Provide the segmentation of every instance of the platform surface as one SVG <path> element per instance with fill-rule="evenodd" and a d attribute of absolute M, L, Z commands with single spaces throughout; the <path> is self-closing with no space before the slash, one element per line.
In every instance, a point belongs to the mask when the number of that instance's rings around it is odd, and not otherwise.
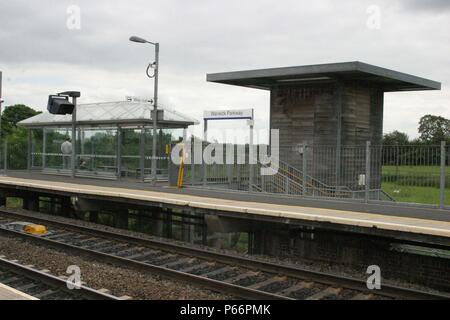
<path fill-rule="evenodd" d="M 113 186 L 106 186 L 80 183 L 81 179 L 73 183 L 70 178 L 63 178 L 68 182 L 31 179 L 2 176 L 0 180 L 0 185 L 43 190 L 66 192 L 72 194 L 107 197 L 112 198 L 131 199 L 135 200 L 204 209 L 216 210 L 229 213 L 230 216 L 242 214 L 247 214 L 259 216 L 268 216 L 277 218 L 294 219 L 354 226 L 366 228 L 375 228 L 392 231 L 397 231 L 450 238 L 450 211 L 446 210 L 437 211 L 433 219 L 423 216 L 419 218 L 392 214 L 381 214 L 358 211 L 315 207 L 306 205 L 284 204 L 282 200 L 277 203 L 260 202 L 255 195 L 247 194 L 247 201 L 237 199 L 221 198 L 221 193 L 211 193 L 203 192 L 204 196 L 182 193 L 174 193 L 172 189 L 159 187 L 148 190 L 147 185 L 136 183 L 139 188 L 124 184 L 123 186 L 117 183 Z M 412 212 L 420 212 L 426 210 L 408 209 Z M 391 211 L 396 212 L 394 206 Z M 397 208 L 399 212 L 404 209 Z M 407 213 L 408 208 L 404 208 Z"/>
<path fill-rule="evenodd" d="M 38 299 L 15 289 L 0 283 L 0 300 L 38 300 Z"/>

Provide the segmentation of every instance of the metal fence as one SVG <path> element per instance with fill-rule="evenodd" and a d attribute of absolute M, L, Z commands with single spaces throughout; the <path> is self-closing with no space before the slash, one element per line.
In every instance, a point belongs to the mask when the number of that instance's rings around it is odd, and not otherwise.
<path fill-rule="evenodd" d="M 210 188 L 281 194 L 310 197 L 317 197 L 371 201 L 405 202 L 438 206 L 442 208 L 450 204 L 450 161 L 449 154 L 450 148 L 443 143 L 439 145 L 430 145 L 384 146 L 367 144 L 358 146 L 343 146 L 339 148 L 332 146 L 313 146 L 303 145 L 292 147 L 280 147 L 279 152 L 278 166 L 262 163 L 258 160 L 255 164 L 249 164 L 249 148 L 245 145 L 245 163 L 226 163 L 227 154 L 223 151 L 222 160 L 212 164 L 186 165 L 185 184 Z M 265 175 L 261 174 L 261 169 L 268 169 L 273 174 Z M 241 146 L 234 146 L 234 153 Z M 258 154 L 258 148 L 255 147 L 254 154 Z M 214 156 L 217 161 L 221 157 Z"/>
<path fill-rule="evenodd" d="M 223 148 L 223 153 L 212 154 L 213 161 L 209 164 L 202 162 L 204 149 L 212 144 L 204 144 L 199 148 L 202 152 L 199 158 L 193 145 L 189 152 L 191 159 L 200 158 L 200 163 L 185 164 L 184 177 L 184 184 L 190 186 L 253 192 L 260 192 L 317 198 L 350 199 L 361 201 L 383 201 L 431 205 L 443 208 L 450 205 L 450 147 L 444 144 L 438 145 L 399 145 L 381 146 L 367 144 L 357 146 L 312 146 L 304 145 L 279 147 L 278 165 L 274 167 L 272 163 L 263 163 L 258 155 L 261 150 L 267 149 L 266 145 L 255 146 L 252 150 L 248 145 L 229 145 Z M 126 176 L 145 180 L 151 177 L 150 164 L 152 158 L 146 154 L 143 162 L 138 154 L 108 155 L 95 153 L 77 154 L 77 176 L 110 178 L 115 179 Z M 54 171 L 61 174 L 70 175 L 70 170 L 61 153 L 42 153 L 30 150 L 27 141 L 20 140 L 14 141 L 2 141 L 0 149 L 0 171 L 7 172 L 17 170 L 29 170 Z M 158 175 L 168 176 L 169 156 L 158 157 Z M 254 164 L 249 163 L 251 149 L 253 153 Z M 261 174 L 262 170 L 269 170 L 271 174 Z M 145 175 L 140 174 L 143 166 Z"/>
<path fill-rule="evenodd" d="M 75 176 L 80 177 L 107 179 L 129 178 L 147 181 L 151 179 L 151 156 L 145 155 L 142 159 L 140 155 L 133 155 L 123 154 L 119 156 L 116 154 L 106 154 L 96 153 L 94 149 L 93 153 L 77 153 L 75 160 Z M 3 141 L 0 145 L 0 171 L 4 173 L 11 173 L 14 171 L 33 170 L 48 174 L 67 176 L 72 176 L 71 163 L 71 156 L 60 152 L 37 152 L 30 150 L 26 141 Z M 157 177 L 160 179 L 167 179 L 169 156 L 157 156 Z M 142 167 L 144 171 L 142 175 Z"/>

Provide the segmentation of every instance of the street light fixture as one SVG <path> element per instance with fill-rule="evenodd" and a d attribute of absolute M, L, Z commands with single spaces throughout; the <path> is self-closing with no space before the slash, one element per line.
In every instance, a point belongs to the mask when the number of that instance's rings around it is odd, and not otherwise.
<path fill-rule="evenodd" d="M 151 171 L 152 175 L 152 184 L 154 185 L 156 182 L 156 164 L 157 158 L 156 160 L 157 132 L 157 117 L 158 95 L 158 82 L 159 60 L 159 43 L 155 42 L 151 42 L 139 37 L 135 36 L 131 36 L 129 39 L 130 41 L 138 43 L 147 43 L 155 46 L 155 62 L 148 65 L 146 72 L 149 78 L 154 78 L 154 95 L 153 104 L 154 108 L 152 117 L 153 121 L 153 130 L 152 153 Z M 150 68 L 154 68 L 154 74 L 150 76 L 148 72 Z M 141 172 L 143 178 L 144 174 L 145 173 Z"/>
<path fill-rule="evenodd" d="M 142 43 L 147 43 L 150 42 L 142 38 L 135 36 L 131 36 L 129 40 L 133 42 Z"/>

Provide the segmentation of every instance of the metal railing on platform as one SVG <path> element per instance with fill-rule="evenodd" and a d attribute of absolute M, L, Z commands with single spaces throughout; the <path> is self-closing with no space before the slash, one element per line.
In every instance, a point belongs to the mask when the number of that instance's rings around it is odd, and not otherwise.
<path fill-rule="evenodd" d="M 209 164 L 186 164 L 185 184 L 198 187 L 279 194 L 317 198 L 347 199 L 362 201 L 383 201 L 403 203 L 410 203 L 445 208 L 450 205 L 450 192 L 449 147 L 444 143 L 437 145 L 382 146 L 367 144 L 358 146 L 343 146 L 338 149 L 333 146 L 312 146 L 280 147 L 279 156 L 276 167 L 271 164 L 262 164 L 260 160 L 253 164 L 249 164 L 248 145 L 246 148 L 245 164 L 227 163 L 225 152 L 221 161 Z M 267 175 L 260 174 L 263 168 L 272 172 Z"/>
<path fill-rule="evenodd" d="M 75 176 L 80 177 L 101 179 L 114 180 L 125 177 L 142 181 L 149 181 L 151 176 L 151 170 L 150 165 L 152 156 L 145 156 L 142 165 L 140 155 L 121 155 L 118 159 L 118 155 L 113 155 L 90 153 L 83 153 L 81 154 L 76 154 L 75 163 Z M 15 171 L 32 170 L 38 171 L 44 174 L 67 176 L 72 176 L 71 163 L 71 155 L 60 153 L 62 152 L 37 152 L 28 150 L 27 144 L 22 141 L 16 142 L 5 141 L 1 144 L 0 151 L 0 171 L 4 174 L 11 173 Z M 161 180 L 167 180 L 169 156 L 157 157 L 157 177 Z M 144 170 L 142 175 L 141 170 L 142 166 Z"/>
<path fill-rule="evenodd" d="M 263 192 L 290 196 L 365 201 L 384 201 L 425 205 L 448 209 L 450 205 L 450 166 L 449 147 L 444 142 L 439 145 L 391 145 L 387 146 L 367 144 L 363 145 L 341 147 L 317 145 L 304 145 L 280 147 L 278 159 L 273 159 L 272 163 L 263 163 L 255 156 L 256 161 L 250 164 L 250 149 L 248 145 L 239 145 L 229 146 L 222 155 L 214 155 L 215 162 L 201 162 L 207 143 L 201 149 L 200 162 L 186 163 L 184 173 L 184 184 L 198 187 L 251 192 Z M 151 181 L 151 157 L 146 155 L 143 161 L 140 155 L 111 155 L 91 153 L 83 153 L 76 156 L 76 176 L 107 179 L 115 179 L 127 177 L 145 181 Z M 27 142 L 20 139 L 7 141 L 3 140 L 0 147 L 0 171 L 4 174 L 18 170 L 39 170 L 47 174 L 71 175 L 69 158 L 58 152 L 38 152 L 29 149 Z M 170 157 L 166 155 L 157 158 L 157 177 L 162 180 L 167 180 Z M 258 155 L 261 149 L 268 146 L 255 146 L 254 155 Z M 193 147 L 189 155 L 194 160 L 197 156 Z M 232 158 L 226 154 L 233 150 Z M 263 169 L 272 174 L 262 174 Z M 239 155 L 239 150 L 245 152 Z"/>

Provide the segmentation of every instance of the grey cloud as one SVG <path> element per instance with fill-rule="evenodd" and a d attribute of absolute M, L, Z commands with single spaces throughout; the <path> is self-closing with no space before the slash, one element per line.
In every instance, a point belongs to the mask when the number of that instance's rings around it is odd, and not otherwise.
<path fill-rule="evenodd" d="M 401 0 L 400 2 L 403 7 L 409 9 L 424 11 L 430 11 L 439 12 L 446 11 L 450 10 L 450 1 L 448 0 Z"/>
<path fill-rule="evenodd" d="M 450 20 L 445 10 L 449 1 L 402 1 L 395 4 L 388 0 L 358 0 L 350 1 L 320 0 L 316 1 L 284 0 L 281 6 L 279 1 L 260 0 L 248 1 L 236 0 L 222 1 L 200 0 L 193 1 L 177 0 L 137 0 L 131 1 L 89 0 L 0 0 L 0 68 L 11 81 L 5 83 L 5 93 L 12 93 L 7 98 L 18 103 L 20 99 L 41 103 L 36 95 L 52 90 L 56 85 L 82 87 L 85 98 L 109 100 L 125 93 L 151 94 L 151 84 L 144 74 L 146 63 L 153 59 L 153 47 L 128 42 L 128 36 L 135 34 L 161 43 L 161 91 L 165 99 L 185 109 L 186 105 L 200 116 L 202 109 L 218 105 L 243 106 L 255 104 L 264 106 L 263 112 L 267 111 L 268 100 L 263 92 L 205 83 L 205 74 L 211 72 L 355 60 L 360 60 L 444 82 L 443 96 L 448 94 L 444 86 L 450 82 L 449 44 L 447 31 L 450 27 Z M 71 3 L 81 7 L 81 30 L 70 31 L 66 28 L 67 8 Z M 382 26 L 380 30 L 369 30 L 366 26 L 368 5 L 377 4 L 381 7 Z M 431 106 L 441 105 L 434 95 L 426 102 Z M 441 19 L 435 19 L 436 14 L 426 8 L 434 8 L 441 13 Z M 402 107 L 402 99 L 395 99 L 395 111 Z M 420 11 L 420 23 L 414 19 Z M 421 96 L 421 92 L 408 94 Z M 51 74 L 59 71 L 57 76 Z M 396 123 L 390 120 L 385 123 Z"/>

